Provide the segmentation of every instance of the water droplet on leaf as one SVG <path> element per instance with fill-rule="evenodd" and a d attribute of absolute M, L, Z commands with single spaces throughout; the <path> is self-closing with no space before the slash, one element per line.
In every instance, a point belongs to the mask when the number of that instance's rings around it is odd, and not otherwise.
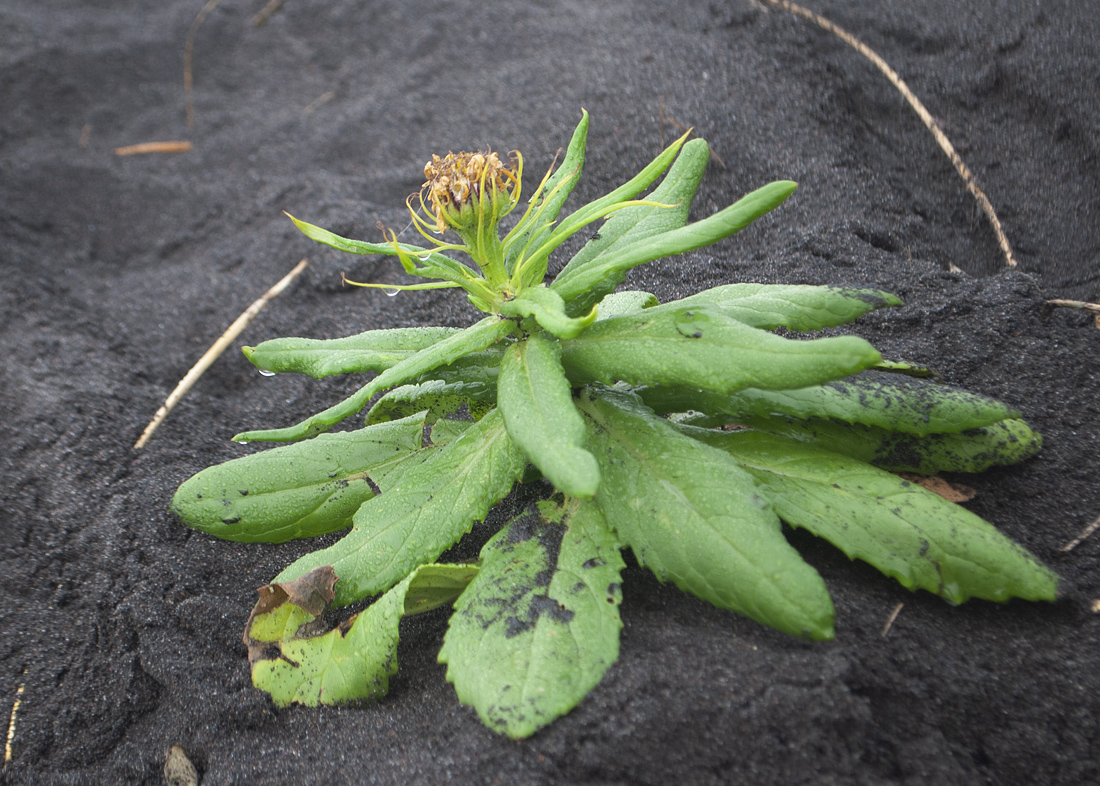
<path fill-rule="evenodd" d="M 384 288 L 383 290 L 385 294 L 389 297 L 394 297 L 398 294 L 400 290 L 393 288 Z"/>
<path fill-rule="evenodd" d="M 262 376 L 269 377 L 275 376 L 276 372 L 270 370 L 264 369 L 259 369 L 259 372 Z"/>
<path fill-rule="evenodd" d="M 702 338 L 707 329 L 710 325 L 710 318 L 707 313 L 690 310 L 685 310 L 677 314 L 675 318 L 676 329 L 683 336 L 689 338 Z"/>

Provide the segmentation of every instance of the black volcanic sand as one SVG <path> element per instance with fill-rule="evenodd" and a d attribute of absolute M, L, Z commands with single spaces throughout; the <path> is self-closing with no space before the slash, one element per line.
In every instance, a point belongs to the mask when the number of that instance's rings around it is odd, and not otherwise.
<path fill-rule="evenodd" d="M 199 28 L 194 44 L 194 130 L 184 122 L 183 43 L 201 0 L 6 0 L 0 7 L 0 335 L 6 354 L 0 369 L 0 736 L 19 685 L 25 684 L 4 784 L 158 784 L 167 747 L 182 743 L 209 785 L 220 784 L 721 784 L 1079 784 L 1100 782 L 1100 613 L 1100 533 L 1067 554 L 1058 549 L 1099 515 L 1100 333 L 1089 314 L 1044 306 L 1046 298 L 1100 298 L 1100 13 L 1081 1 L 815 0 L 812 6 L 859 36 L 891 63 L 936 116 L 995 204 L 1021 264 L 1008 272 L 989 226 L 933 138 L 882 75 L 846 45 L 795 16 L 745 0 L 660 2 L 373 2 L 290 0 L 260 28 L 251 23 L 264 0 L 224 0 Z M 198 356 L 244 308 L 306 255 L 314 264 L 244 332 L 240 344 L 288 334 L 330 338 L 389 325 L 468 325 L 478 316 L 455 290 L 385 295 L 340 286 L 340 276 L 400 283 L 395 261 L 344 256 L 306 241 L 282 214 L 283 209 L 343 234 L 378 239 L 377 221 L 401 229 L 430 154 L 479 147 L 524 151 L 530 179 L 542 174 L 586 107 L 592 116 L 589 159 L 576 200 L 601 195 L 648 162 L 681 124 L 693 125 L 723 160 L 709 168 L 692 214 L 700 218 L 774 178 L 797 179 L 801 190 L 773 216 L 722 244 L 637 270 L 629 283 L 669 299 L 722 283 L 749 281 L 875 286 L 898 293 L 908 305 L 865 317 L 851 328 L 891 357 L 933 366 L 945 380 L 1016 404 L 1046 439 L 1042 454 L 1025 465 L 957 479 L 979 491 L 969 506 L 1064 576 L 1064 596 L 1057 604 L 971 602 L 955 609 L 927 593 L 912 593 L 800 531 L 787 536 L 825 578 L 837 606 L 837 641 L 807 644 L 691 598 L 633 565 L 625 573 L 621 659 L 577 710 L 523 743 L 496 736 L 459 702 L 435 659 L 447 621 L 442 611 L 403 623 L 399 673 L 386 700 L 368 707 L 278 710 L 251 685 L 240 636 L 257 588 L 312 544 L 238 545 L 190 532 L 167 511 L 174 488 L 196 470 L 254 449 L 229 442 L 242 429 L 290 424 L 341 399 L 363 380 L 264 379 L 234 350 L 217 361 L 140 453 L 130 449 L 147 421 Z M 191 153 L 116 157 L 116 145 L 188 138 Z M 472 534 L 460 554 L 473 554 L 519 500 Z M 897 604 L 905 605 L 886 638 L 881 629 Z"/>

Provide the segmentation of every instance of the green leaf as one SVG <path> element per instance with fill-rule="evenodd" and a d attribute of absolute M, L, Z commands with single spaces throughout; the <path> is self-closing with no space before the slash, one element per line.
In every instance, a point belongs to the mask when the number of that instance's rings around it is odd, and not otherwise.
<path fill-rule="evenodd" d="M 636 313 L 645 309 L 658 305 L 659 301 L 653 293 L 631 290 L 610 293 L 599 302 L 597 321 L 619 316 Z"/>
<path fill-rule="evenodd" d="M 714 415 L 727 415 L 736 420 L 744 416 L 784 415 L 801 418 L 818 417 L 849 423 L 857 423 L 917 435 L 955 433 L 988 426 L 1005 419 L 1019 419 L 1019 412 L 996 400 L 957 388 L 899 374 L 875 371 L 866 371 L 859 375 L 812 387 L 792 384 L 785 390 L 744 389 L 727 396 L 695 393 L 689 390 L 653 390 L 642 393 L 648 404 L 661 413 L 694 409 Z M 587 339 L 592 330 L 581 337 Z"/>
<path fill-rule="evenodd" d="M 717 432 L 693 429 L 692 434 L 705 443 L 726 451 L 758 481 L 764 494 L 781 517 L 793 526 L 802 527 L 832 542 L 853 559 L 864 560 L 910 589 L 923 588 L 957 604 L 973 597 L 1002 601 L 1015 596 L 1031 600 L 1055 600 L 1059 578 L 983 519 L 929 491 L 889 473 L 848 458 L 778 436 L 756 432 Z"/>
<path fill-rule="evenodd" d="M 341 237 L 320 227 L 307 223 L 287 214 L 298 229 L 311 239 L 338 250 L 357 255 L 381 255 L 399 256 L 399 250 L 404 254 L 401 261 L 406 273 L 415 276 L 444 279 L 464 288 L 477 278 L 470 269 L 458 262 L 434 250 L 408 244 L 372 243 Z"/>
<path fill-rule="evenodd" d="M 578 405 L 590 419 L 590 447 L 600 465 L 602 482 L 595 500 L 621 541 L 632 548 L 640 564 L 650 568 L 661 581 L 668 581 L 717 606 L 738 612 L 781 631 L 814 639 L 833 638 L 833 607 L 822 579 L 783 538 L 779 519 L 760 495 L 752 478 L 728 454 L 680 434 L 675 427 L 645 410 L 634 396 L 603 390 L 597 398 L 582 397 Z"/>
<path fill-rule="evenodd" d="M 777 181 L 754 191 L 734 204 L 706 219 L 630 243 L 623 247 L 610 250 L 591 263 L 565 276 L 559 275 L 551 285 L 572 309 L 584 310 L 591 293 L 603 294 L 612 290 L 624 280 L 626 272 L 635 266 L 661 258 L 679 254 L 714 243 L 739 231 L 756 219 L 776 208 L 798 187 L 791 181 Z"/>
<path fill-rule="evenodd" d="M 430 439 L 433 444 L 439 445 L 443 445 L 453 441 L 474 425 L 474 420 L 463 420 L 439 419 L 432 425 L 430 433 Z"/>
<path fill-rule="evenodd" d="M 605 215 L 609 209 L 620 203 L 633 199 L 659 177 L 669 166 L 677 156 L 686 141 L 687 133 L 671 144 L 648 165 L 635 176 L 621 186 L 602 197 L 583 206 L 561 221 L 553 236 L 562 238 L 558 243 L 576 233 L 580 228 Z"/>
<path fill-rule="evenodd" d="M 440 327 L 424 327 L 369 331 L 340 339 L 322 340 L 289 337 L 266 341 L 255 347 L 242 347 L 245 357 L 261 370 L 275 373 L 296 372 L 316 378 L 345 373 L 380 372 L 447 338 L 460 333 L 460 329 Z"/>
<path fill-rule="evenodd" d="M 503 302 L 500 307 L 500 312 L 503 316 L 520 318 L 533 317 L 541 327 L 559 338 L 574 338 L 586 327 L 596 320 L 597 311 L 594 307 L 586 316 L 574 319 L 566 314 L 564 302 L 558 294 L 543 285 L 523 289 L 513 300 Z"/>
<path fill-rule="evenodd" d="M 658 188 L 648 196 L 646 201 L 655 203 L 624 208 L 611 215 L 600 228 L 599 232 L 573 257 L 558 275 L 555 284 L 565 285 L 569 278 L 597 265 L 611 254 L 634 243 L 684 226 L 688 218 L 690 206 L 704 174 L 709 156 L 709 148 L 705 140 L 697 139 L 686 143 Z M 569 304 L 569 313 L 574 314 L 583 313 L 626 278 L 624 273 L 604 279 L 602 284 Z"/>
<path fill-rule="evenodd" d="M 559 246 L 587 225 L 610 214 L 631 207 L 631 199 L 651 184 L 672 162 L 686 139 L 687 133 L 673 143 L 636 176 L 626 183 L 603 197 L 587 204 L 568 216 L 550 233 L 536 245 L 530 243 L 515 263 L 512 279 L 521 289 L 542 282 L 546 274 L 549 255 Z M 586 314 L 600 297 L 596 296 L 584 308 L 577 306 L 571 307 L 569 313 L 575 315 Z M 613 284 L 606 292 L 614 288 Z"/>
<path fill-rule="evenodd" d="M 402 584 L 408 584 L 404 597 L 404 615 L 409 616 L 427 612 L 452 603 L 460 596 L 477 575 L 479 567 L 475 564 L 426 564 L 417 568 Z M 392 588 L 387 594 L 393 592 Z"/>
<path fill-rule="evenodd" d="M 277 706 L 284 707 L 296 702 L 311 707 L 377 699 L 387 693 L 389 677 L 397 672 L 397 649 L 400 618 L 452 602 L 477 575 L 477 567 L 468 565 L 422 565 L 363 612 L 325 634 L 300 636 L 301 628 L 319 618 L 326 602 L 332 600 L 332 583 L 337 578 L 328 565 L 294 582 L 270 584 L 260 590 L 261 599 L 249 620 L 245 635 L 255 686 L 269 693 Z M 311 588 L 313 597 L 305 600 L 310 612 L 296 605 L 302 593 L 294 588 L 302 583 L 322 585 Z"/>
<path fill-rule="evenodd" d="M 918 435 L 893 432 L 879 427 L 839 423 L 816 418 L 805 420 L 783 417 L 751 417 L 738 419 L 742 425 L 797 440 L 892 471 L 931 475 L 944 471 L 977 473 L 993 467 L 1019 463 L 1037 454 L 1042 444 L 1041 437 L 1020 419 L 1009 419 L 984 427 L 957 433 Z"/>
<path fill-rule="evenodd" d="M 311 239 L 340 251 L 358 255 L 397 255 L 399 249 L 410 255 L 422 255 L 430 251 L 420 246 L 405 244 L 398 244 L 398 248 L 389 243 L 372 243 L 342 237 L 320 227 L 298 219 L 293 216 L 286 214 L 300 231 Z"/>
<path fill-rule="evenodd" d="M 234 441 L 242 442 L 259 441 L 286 442 L 299 440 L 325 431 L 338 422 L 358 412 L 377 394 L 391 387 L 412 381 L 435 368 L 453 363 L 463 356 L 486 349 L 509 334 L 515 327 L 514 323 L 494 317 L 487 317 L 479 322 L 432 345 L 388 368 L 350 397 L 294 426 L 287 428 L 246 432 L 235 436 Z"/>
<path fill-rule="evenodd" d="M 433 560 L 471 528 L 474 522 L 483 519 L 490 507 L 507 495 L 522 474 L 527 460 L 508 437 L 500 412 L 494 410 L 421 464 L 408 470 L 397 485 L 363 504 L 354 516 L 352 531 L 334 545 L 302 557 L 283 571 L 275 580 L 281 582 L 295 579 L 322 565 L 332 565 L 341 579 L 336 588 L 336 605 L 343 606 L 387 589 L 419 565 Z"/>
<path fill-rule="evenodd" d="M 901 374 L 914 377 L 927 378 L 934 378 L 939 377 L 937 373 L 929 368 L 916 365 L 908 362 L 883 360 L 873 368 L 886 372 Z"/>
<path fill-rule="evenodd" d="M 688 297 L 661 305 L 659 309 L 675 309 L 683 306 L 712 305 L 721 306 L 726 312 L 750 326 L 768 330 L 783 327 L 798 331 L 812 331 L 848 323 L 871 311 L 886 307 L 904 305 L 895 295 L 881 291 L 824 286 L 794 285 L 773 285 L 746 283 L 718 286 Z"/>
<path fill-rule="evenodd" d="M 562 492 L 579 497 L 592 497 L 599 486 L 599 470 L 593 456 L 584 449 L 585 425 L 573 402 L 572 391 L 560 364 L 560 344 L 543 333 L 534 333 L 524 341 L 515 342 L 506 352 L 501 367 L 498 395 L 498 404 L 510 437 L 554 486 Z"/>
<path fill-rule="evenodd" d="M 416 384 L 437 380 L 449 385 L 459 385 L 466 386 L 473 390 L 485 390 L 487 395 L 495 396 L 500 362 L 506 348 L 512 341 L 511 336 L 504 339 L 483 351 L 470 353 L 449 364 L 436 367 L 412 380 Z"/>
<path fill-rule="evenodd" d="M 187 525 L 223 539 L 245 542 L 281 542 L 333 532 L 351 526 L 353 513 L 387 483 L 388 475 L 405 467 L 403 460 L 421 449 L 424 412 L 393 422 L 349 432 L 322 435 L 314 439 L 245 456 L 203 470 L 184 482 L 173 497 L 172 508 Z"/>
<path fill-rule="evenodd" d="M 589 114 L 582 108 L 582 118 L 575 130 L 566 151 L 565 160 L 532 198 L 528 213 L 505 238 L 502 244 L 506 255 L 506 271 L 510 276 L 521 253 L 529 248 L 537 248 L 542 239 L 549 233 L 565 202 L 579 180 L 584 166 L 589 124 Z"/>
<path fill-rule="evenodd" d="M 386 393 L 372 406 L 366 417 L 366 424 L 370 425 L 408 416 L 408 414 L 427 410 L 429 423 L 457 412 L 464 405 L 468 406 L 477 400 L 495 403 L 496 393 L 495 388 L 479 383 L 448 383 L 442 380 L 433 380 L 416 385 L 401 386 Z"/>
<path fill-rule="evenodd" d="M 446 678 L 454 684 L 460 700 L 474 707 L 486 725 L 513 738 L 526 737 L 576 706 L 618 658 L 621 602 L 620 573 L 624 566 L 617 543 L 592 502 L 569 498 L 562 508 L 546 502 L 518 518 L 488 542 L 481 553 L 482 566 L 478 576 L 458 600 L 438 660 L 448 665 Z"/>
<path fill-rule="evenodd" d="M 825 338 L 810 341 L 786 339 L 745 325 L 716 306 L 707 305 L 669 310 L 647 309 L 639 313 L 596 322 L 576 338 L 562 343 L 562 363 L 573 385 L 595 381 L 610 383 L 621 380 L 633 385 L 681 385 L 689 388 L 728 392 L 748 387 L 769 388 L 796 388 L 846 376 L 877 363 L 882 357 L 867 341 L 851 336 Z"/>

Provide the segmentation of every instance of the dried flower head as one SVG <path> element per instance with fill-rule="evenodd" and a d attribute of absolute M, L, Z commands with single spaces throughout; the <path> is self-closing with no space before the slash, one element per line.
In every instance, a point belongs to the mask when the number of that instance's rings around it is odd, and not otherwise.
<path fill-rule="evenodd" d="M 426 181 L 422 186 L 421 201 L 426 188 L 431 216 L 438 232 L 468 224 L 468 218 L 462 215 L 465 207 L 483 204 L 490 209 L 490 215 L 497 220 L 513 207 L 518 196 L 519 181 L 515 157 L 506 166 L 495 152 L 449 153 L 444 157 L 434 155 L 424 168 Z M 499 203 L 498 198 L 502 194 L 506 196 L 507 204 L 503 213 L 496 209 Z"/>

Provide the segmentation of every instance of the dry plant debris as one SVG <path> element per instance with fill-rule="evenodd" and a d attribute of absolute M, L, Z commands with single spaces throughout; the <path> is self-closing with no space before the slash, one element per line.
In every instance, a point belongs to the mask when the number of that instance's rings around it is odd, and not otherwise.
<path fill-rule="evenodd" d="M 219 357 L 270 301 L 279 295 L 309 265 L 308 260 L 303 259 L 282 279 L 242 313 L 206 352 L 184 377 L 159 409 L 134 446 L 135 450 L 143 447 L 168 414 L 212 363 Z"/>
<path fill-rule="evenodd" d="M 25 690 L 25 683 L 21 683 L 16 692 L 16 696 L 11 711 L 5 747 L 4 762 L 5 769 L 13 758 L 13 749 L 12 747 L 16 729 L 16 725 L 17 715 L 22 702 L 22 697 Z"/>
<path fill-rule="evenodd" d="M 899 473 L 899 475 L 909 481 L 917 484 L 951 502 L 957 503 L 969 501 L 975 497 L 977 492 L 973 489 L 965 485 L 952 483 L 938 476 L 928 476 L 911 473 Z"/>
<path fill-rule="evenodd" d="M 192 143 L 188 141 L 164 141 L 160 142 L 149 142 L 115 148 L 114 153 L 121 156 L 156 153 L 178 153 L 192 151 Z M 86 138 L 82 134 L 82 139 Z"/>
<path fill-rule="evenodd" d="M 881 634 L 882 637 L 885 638 L 904 607 L 904 603 L 899 602 L 894 608 L 883 627 Z"/>
<path fill-rule="evenodd" d="M 1082 542 L 1096 532 L 1100 527 L 1100 516 L 1089 525 L 1076 537 L 1061 548 L 1060 552 L 1067 552 L 1071 551 L 1075 548 Z"/>
<path fill-rule="evenodd" d="M 1010 244 L 993 207 L 985 193 L 978 185 L 976 179 L 927 109 L 895 71 L 884 59 L 852 34 L 824 17 L 802 6 L 787 0 L 761 0 L 763 2 L 783 9 L 812 22 L 841 39 L 873 63 L 902 95 L 918 115 L 952 163 L 986 216 L 993 230 L 1008 267 L 1016 267 L 1016 262 Z"/>

